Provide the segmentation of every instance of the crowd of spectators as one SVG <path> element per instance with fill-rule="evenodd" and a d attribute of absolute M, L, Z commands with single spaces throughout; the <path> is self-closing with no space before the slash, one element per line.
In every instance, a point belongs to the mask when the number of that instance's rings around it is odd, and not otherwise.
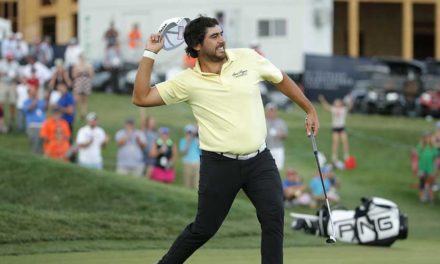
<path fill-rule="evenodd" d="M 181 139 L 177 140 L 170 138 L 170 127 L 156 128 L 156 119 L 152 116 L 142 117 L 138 127 L 133 117 L 126 119 L 121 129 L 112 137 L 99 124 L 98 114 L 88 111 L 88 97 L 92 91 L 93 68 L 84 55 L 76 39 L 72 38 L 67 45 L 63 58 L 55 58 L 50 38 L 44 37 L 42 41 L 37 40 L 34 44 L 26 43 L 19 32 L 11 35 L 1 43 L 0 62 L 0 134 L 10 131 L 27 134 L 33 152 L 50 158 L 73 162 L 86 168 L 100 169 L 104 168 L 103 149 L 113 138 L 118 148 L 116 158 L 116 173 L 123 175 L 131 175 L 165 183 L 175 182 L 176 176 L 176 163 L 181 160 L 182 168 L 182 179 L 184 186 L 190 189 L 198 189 L 200 162 L 200 152 L 197 127 L 191 124 L 184 126 Z M 314 177 L 307 186 L 295 170 L 288 168 L 283 186 L 287 205 L 307 205 L 313 207 L 322 199 L 322 189 Z M 267 145 L 271 151 L 279 170 L 283 172 L 285 160 L 284 142 L 288 134 L 286 123 L 277 116 L 277 106 L 270 103 L 266 105 Z M 113 21 L 103 36 L 106 51 L 103 60 L 103 67 L 112 73 L 112 87 L 118 83 L 119 68 L 122 62 L 119 35 Z M 138 24 L 134 24 L 129 34 L 129 48 L 134 60 L 138 50 L 142 48 L 142 38 Z M 331 168 L 325 167 L 323 173 L 327 190 L 331 200 L 338 201 L 338 195 L 332 191 L 339 185 L 334 179 Z M 85 125 L 79 128 L 75 135 L 74 123 L 78 117 Z M 195 62 L 184 56 L 184 67 L 193 67 Z M 8 107 L 9 120 L 4 120 L 4 107 Z"/>
<path fill-rule="evenodd" d="M 10 35 L 0 43 L 0 133 L 14 133 L 27 135 L 32 152 L 53 159 L 76 163 L 80 166 L 95 169 L 104 169 L 103 153 L 107 144 L 113 139 L 118 148 L 116 158 L 116 173 L 123 175 L 132 175 L 166 183 L 174 182 L 176 178 L 175 166 L 182 154 L 184 185 L 189 188 L 197 190 L 200 152 L 196 127 L 188 124 L 183 131 L 184 135 L 178 146 L 170 136 L 170 128 L 164 127 L 156 128 L 156 119 L 151 116 L 142 119 L 138 127 L 133 118 L 128 118 L 121 129 L 112 137 L 100 125 L 100 120 L 97 114 L 88 110 L 88 97 L 92 91 L 92 79 L 94 75 L 94 69 L 85 56 L 76 39 L 71 39 L 66 47 L 64 55 L 56 57 L 50 37 L 46 37 L 32 44 L 24 41 L 20 33 Z M 105 51 L 102 66 L 112 73 L 113 86 L 118 82 L 118 69 L 122 62 L 118 32 L 112 21 L 109 28 L 104 34 Z M 136 51 L 142 48 L 141 35 L 138 25 L 134 25 L 129 35 L 130 45 L 134 58 Z M 78 117 L 84 125 L 75 129 L 74 124 Z M 5 111 L 8 117 L 5 121 Z"/>

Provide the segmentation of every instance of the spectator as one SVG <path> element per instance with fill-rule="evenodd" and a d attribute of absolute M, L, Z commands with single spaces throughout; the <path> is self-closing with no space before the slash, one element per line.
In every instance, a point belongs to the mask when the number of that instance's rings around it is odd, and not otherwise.
<path fill-rule="evenodd" d="M 73 66 L 79 62 L 79 58 L 83 51 L 81 47 L 78 44 L 78 42 L 76 38 L 71 38 L 66 48 L 64 55 L 64 59 L 66 68 L 70 71 Z"/>
<path fill-rule="evenodd" d="M 150 152 L 156 141 L 158 137 L 158 135 L 156 129 L 156 121 L 154 117 L 150 116 L 148 116 L 145 120 L 144 124 L 143 125 L 143 129 L 142 129 L 146 139 L 147 144 L 146 145 L 144 149 L 145 174 L 146 179 L 147 178 L 151 178 L 151 175 L 156 159 L 152 157 L 150 157 Z"/>
<path fill-rule="evenodd" d="M 169 137 L 169 128 L 165 127 L 161 127 L 159 130 L 159 137 L 156 141 L 150 152 L 150 156 L 156 159 L 154 167 L 152 172 L 151 179 L 157 181 L 161 182 L 168 183 L 174 182 L 175 178 L 175 172 L 173 166 L 177 158 L 177 148 L 173 141 Z"/>
<path fill-rule="evenodd" d="M 16 90 L 17 97 L 16 104 L 16 108 L 17 114 L 16 123 L 17 131 L 20 132 L 24 132 L 26 126 L 25 117 L 24 102 L 28 99 L 28 84 L 25 78 L 21 78 L 21 82 L 17 85 Z M 38 83 L 33 84 L 37 87 L 38 87 Z M 30 80 L 29 85 L 32 85 L 32 80 L 31 82 Z"/>
<path fill-rule="evenodd" d="M 63 143 L 65 141 L 69 142 L 71 136 L 71 132 L 68 124 L 62 117 L 61 109 L 55 106 L 52 110 L 52 115 L 47 119 L 43 122 L 40 132 L 41 139 L 42 137 L 44 154 L 47 156 L 59 159 L 65 159 L 64 155 L 71 145 Z M 68 145 L 67 149 L 64 148 Z"/>
<path fill-rule="evenodd" d="M 33 56 L 28 56 L 27 60 L 28 64 L 22 67 L 21 75 L 27 79 L 31 79 L 35 75 L 38 80 L 39 88 L 38 95 L 41 99 L 43 97 L 44 93 L 44 86 L 46 82 L 50 80 L 52 76 L 52 72 L 43 64 L 37 61 L 35 57 Z"/>
<path fill-rule="evenodd" d="M 119 47 L 119 45 L 114 45 L 107 48 L 106 51 L 103 65 L 105 70 L 109 71 L 111 73 L 111 77 L 110 81 L 111 89 L 114 92 L 119 92 L 120 89 L 119 84 L 119 79 L 120 69 L 122 66 L 122 56 Z"/>
<path fill-rule="evenodd" d="M 297 171 L 292 168 L 287 168 L 286 179 L 282 182 L 283 187 L 283 191 L 286 208 L 293 205 L 304 205 L 309 206 L 312 208 L 316 207 L 316 202 L 312 198 L 311 194 L 308 192 L 307 187 L 304 183 L 302 179 L 298 174 Z"/>
<path fill-rule="evenodd" d="M 43 64 L 47 67 L 51 67 L 52 65 L 53 60 L 54 56 L 54 52 L 51 41 L 51 37 L 49 36 L 45 36 L 43 40 L 37 47 L 36 55 L 39 62 Z"/>
<path fill-rule="evenodd" d="M 139 26 L 136 22 L 129 33 L 128 37 L 129 41 L 128 45 L 129 51 L 129 55 L 130 61 L 137 62 L 139 53 L 142 48 L 141 37 L 142 39 L 141 33 L 139 29 Z"/>
<path fill-rule="evenodd" d="M 332 162 L 335 164 L 339 163 L 338 156 L 339 142 L 341 142 L 343 146 L 344 156 L 344 160 L 347 160 L 349 157 L 349 143 L 348 136 L 346 132 L 346 118 L 348 113 L 352 107 L 351 100 L 349 106 L 345 106 L 341 99 L 335 99 L 332 106 L 327 101 L 323 95 L 319 95 L 318 99 L 326 111 L 331 112 L 332 118 Z"/>
<path fill-rule="evenodd" d="M 426 195 L 432 205 L 434 203 L 434 199 L 433 186 L 435 182 L 435 163 L 439 153 L 437 148 L 434 145 L 432 133 L 425 133 L 421 139 L 420 143 L 417 145 L 418 165 L 419 187 L 419 196 L 420 202 L 426 202 Z"/>
<path fill-rule="evenodd" d="M 41 149 L 41 145 L 40 130 L 42 125 L 46 118 L 45 113 L 45 101 L 38 98 L 38 88 L 34 85 L 30 85 L 28 91 L 29 98 L 24 102 L 23 108 L 25 112 L 27 134 L 30 140 L 33 153 L 42 153 Z"/>
<path fill-rule="evenodd" d="M 329 202 L 338 202 L 340 198 L 335 188 L 339 188 L 339 181 L 337 180 L 333 171 L 332 165 L 328 164 L 322 168 L 322 175 L 325 189 Z M 324 192 L 319 174 L 314 176 L 310 182 L 309 185 L 312 195 L 315 201 L 320 202 L 324 201 L 325 197 L 324 196 Z"/>
<path fill-rule="evenodd" d="M 185 137 L 180 140 L 179 146 L 179 150 L 182 156 L 183 166 L 183 176 L 184 186 L 190 189 L 198 190 L 199 178 L 200 158 L 201 152 L 199 147 L 199 143 L 197 135 L 197 129 L 192 125 L 186 125 L 184 129 L 185 133 Z"/>
<path fill-rule="evenodd" d="M 183 68 L 185 69 L 190 68 L 190 69 L 194 68 L 194 67 L 196 63 L 196 58 L 192 58 L 192 57 L 185 53 L 183 57 Z"/>
<path fill-rule="evenodd" d="M 73 125 L 75 117 L 75 100 L 71 92 L 69 92 L 66 84 L 62 82 L 57 85 L 57 91 L 60 92 L 60 97 L 57 103 L 56 107 L 60 108 L 62 114 L 62 118 L 69 124 L 70 131 L 72 135 L 73 131 Z"/>
<path fill-rule="evenodd" d="M 61 93 L 57 90 L 58 84 L 62 83 L 66 84 L 69 89 L 72 85 L 72 82 L 70 78 L 66 68 L 64 67 L 62 59 L 56 59 L 55 62 L 55 71 L 53 72 L 51 80 L 49 82 L 48 103 L 48 108 L 50 111 L 52 107 L 57 106 L 58 102 L 61 97 Z"/>
<path fill-rule="evenodd" d="M 15 37 L 13 33 L 8 33 L 7 38 L 1 41 L 1 53 L 0 55 L 4 57 L 6 56 L 6 54 L 10 53 L 14 54 L 16 43 Z"/>
<path fill-rule="evenodd" d="M 143 172 L 144 168 L 144 163 L 143 150 L 146 145 L 146 139 L 144 135 L 141 130 L 135 129 L 134 119 L 126 119 L 125 128 L 118 131 L 115 136 L 115 139 L 118 145 L 117 162 L 117 173 L 127 175 L 132 175 L 142 177 Z"/>
<path fill-rule="evenodd" d="M 75 99 L 78 105 L 79 110 L 81 119 L 83 120 L 88 110 L 88 97 L 92 91 L 92 79 L 94 75 L 94 71 L 92 66 L 87 62 L 83 54 L 80 54 L 79 61 L 73 67 L 72 74 L 74 82 L 73 87 L 73 91 L 75 95 Z"/>
<path fill-rule="evenodd" d="M 23 36 L 21 32 L 17 32 L 15 35 L 16 43 L 16 45 L 14 53 L 15 57 L 18 62 L 23 63 L 23 62 L 29 54 L 29 48 L 28 44 L 24 39 L 23 41 Z"/>
<path fill-rule="evenodd" d="M 108 136 L 102 128 L 97 125 L 97 117 L 96 113 L 92 112 L 86 116 L 87 125 L 80 128 L 77 134 L 76 143 L 78 147 L 78 164 L 83 167 L 91 168 L 96 169 L 103 169 L 103 160 L 101 150 L 109 140 Z"/>
<path fill-rule="evenodd" d="M 69 141 L 65 136 L 61 128 L 62 127 L 57 127 L 55 133 L 55 135 L 54 139 L 50 140 L 47 145 L 44 154 L 49 158 L 61 160 L 68 161 L 68 157 L 67 154 L 71 146 L 70 142 Z"/>
<path fill-rule="evenodd" d="M 119 43 L 118 38 L 119 33 L 118 32 L 115 28 L 114 23 L 114 21 L 112 21 L 111 20 L 109 29 L 105 32 L 104 37 L 104 38 L 106 42 L 106 46 L 107 48 L 112 47 L 118 44 Z"/>
<path fill-rule="evenodd" d="M 0 105 L 4 108 L 6 103 L 8 103 L 10 111 L 9 114 L 10 120 L 9 125 L 12 127 L 15 121 L 16 111 L 16 87 L 19 75 L 19 66 L 18 62 L 14 58 L 14 54 L 11 52 L 7 52 L 5 59 L 0 60 Z"/>
<path fill-rule="evenodd" d="M 49 88 L 53 90 L 55 89 L 58 84 L 63 82 L 68 86 L 66 87 L 70 87 L 72 86 L 72 82 L 70 78 L 67 70 L 64 65 L 63 60 L 59 58 L 55 60 L 55 69 L 49 82 Z"/>
<path fill-rule="evenodd" d="M 288 132 L 286 123 L 281 119 L 277 117 L 277 107 L 274 103 L 269 103 L 265 105 L 266 113 L 266 118 L 267 136 L 266 140 L 267 146 L 275 160 L 278 170 L 282 170 L 284 166 L 285 156 L 284 144 L 283 142 L 287 137 Z"/>

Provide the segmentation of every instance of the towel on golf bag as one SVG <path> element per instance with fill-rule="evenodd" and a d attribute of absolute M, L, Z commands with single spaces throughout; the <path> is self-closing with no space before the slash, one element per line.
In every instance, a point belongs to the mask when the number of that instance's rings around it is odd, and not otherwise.
<path fill-rule="evenodd" d="M 354 210 L 336 209 L 332 209 L 332 218 L 335 230 L 335 236 L 337 240 L 349 243 L 355 244 L 375 246 L 390 246 L 398 239 L 406 239 L 408 234 L 408 220 L 407 216 L 401 213 L 395 203 L 387 199 L 376 197 L 370 198 L 361 198 L 361 205 Z M 332 234 L 332 228 L 329 219 L 329 214 L 326 206 L 324 206 L 314 215 L 310 215 L 294 213 L 289 214 L 294 218 L 291 226 L 295 230 L 303 230 L 307 233 L 326 237 Z"/>

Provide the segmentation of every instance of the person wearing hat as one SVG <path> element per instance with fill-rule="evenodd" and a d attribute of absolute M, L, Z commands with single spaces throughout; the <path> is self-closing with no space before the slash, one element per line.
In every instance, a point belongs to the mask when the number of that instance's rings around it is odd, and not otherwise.
<path fill-rule="evenodd" d="M 155 158 L 155 163 L 152 170 L 151 179 L 155 181 L 166 183 L 171 183 L 175 181 L 175 175 L 174 164 L 177 159 L 177 148 L 174 142 L 169 136 L 170 131 L 168 127 L 159 127 L 159 137 L 153 146 L 150 151 L 150 157 Z"/>
<path fill-rule="evenodd" d="M 135 128 L 135 122 L 133 118 L 128 118 L 125 122 L 125 128 L 118 131 L 115 136 L 115 140 L 118 144 L 117 161 L 117 167 L 116 169 L 117 173 L 125 175 L 131 175 L 141 177 L 143 173 L 144 168 L 144 164 L 143 149 L 147 143 L 145 136 L 142 131 Z"/>
<path fill-rule="evenodd" d="M 307 133 L 318 133 L 319 123 L 315 108 L 293 81 L 269 61 L 251 49 L 227 49 L 221 26 L 215 18 L 200 16 L 187 24 L 183 35 L 187 45 L 186 52 L 192 57 L 197 59 L 194 69 L 186 69 L 171 79 L 151 87 L 150 82 L 154 61 L 164 45 L 164 38 L 159 34 L 151 34 L 147 40 L 146 49 L 140 62 L 135 81 L 132 100 L 136 106 L 148 107 L 186 102 L 190 105 L 199 129 L 200 148 L 202 148 L 197 213 L 194 221 L 186 227 L 160 261 L 160 264 L 183 263 L 199 248 L 215 235 L 227 215 L 238 192 L 243 189 L 254 205 L 261 225 L 261 260 L 263 264 L 283 264 L 283 238 L 284 216 L 283 194 L 280 176 L 274 160 L 265 143 L 267 131 L 259 84 L 263 79 L 271 82 L 307 113 L 305 124 Z"/>
<path fill-rule="evenodd" d="M 276 104 L 272 103 L 268 103 L 265 107 L 266 111 L 266 121 L 267 133 L 266 142 L 268 149 L 270 149 L 272 155 L 275 160 L 278 170 L 282 170 L 284 167 L 285 156 L 284 141 L 287 137 L 288 131 L 286 123 L 282 119 L 277 116 L 277 108 Z"/>
<path fill-rule="evenodd" d="M 289 167 L 286 171 L 286 179 L 283 180 L 283 190 L 285 202 L 285 207 L 289 207 L 293 205 L 307 205 L 313 208 L 316 206 L 315 202 L 312 197 L 307 188 L 307 186 L 304 182 L 302 178 L 295 169 Z"/>
<path fill-rule="evenodd" d="M 79 129 L 77 135 L 76 139 L 76 143 L 78 148 L 78 164 L 83 167 L 91 168 L 96 169 L 103 169 L 103 164 L 102 149 L 105 144 L 109 142 L 109 137 L 102 128 L 98 126 L 98 118 L 95 112 L 89 112 L 86 117 L 87 124 Z"/>
<path fill-rule="evenodd" d="M 182 156 L 183 168 L 183 174 L 184 186 L 190 189 L 198 190 L 199 179 L 200 157 L 200 152 L 199 143 L 197 135 L 197 130 L 195 126 L 189 124 L 184 127 L 185 136 L 180 139 L 179 146 L 179 151 Z"/>

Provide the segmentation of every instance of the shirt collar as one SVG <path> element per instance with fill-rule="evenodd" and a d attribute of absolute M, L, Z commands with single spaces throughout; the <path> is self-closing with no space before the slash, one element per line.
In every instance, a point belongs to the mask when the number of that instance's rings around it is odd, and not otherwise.
<path fill-rule="evenodd" d="M 222 66 L 222 70 L 229 66 L 232 62 L 236 60 L 236 57 L 234 53 L 229 50 L 225 50 L 227 58 L 227 60 Z M 194 68 L 192 69 L 196 72 L 206 76 L 211 76 L 216 75 L 218 74 L 212 73 L 202 72 L 200 66 L 199 61 L 197 58 L 196 61 Z"/>

